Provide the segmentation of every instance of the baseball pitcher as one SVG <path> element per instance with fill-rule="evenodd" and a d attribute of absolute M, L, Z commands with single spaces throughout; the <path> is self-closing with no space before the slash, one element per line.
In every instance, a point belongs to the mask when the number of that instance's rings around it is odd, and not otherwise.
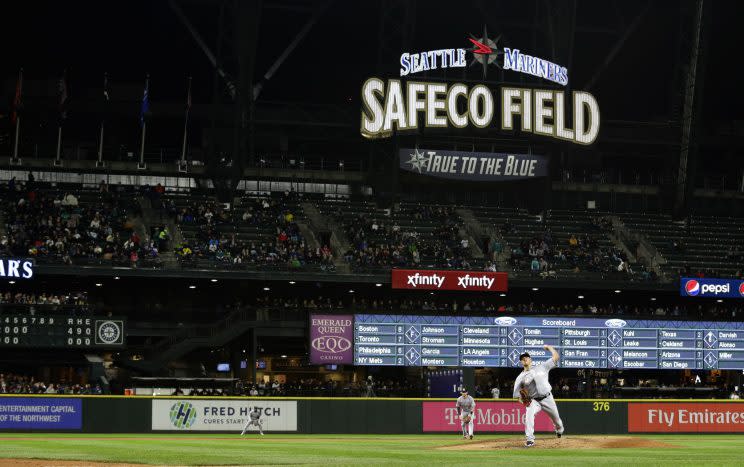
<path fill-rule="evenodd" d="M 552 356 L 542 364 L 533 368 L 531 356 L 526 352 L 520 355 L 520 361 L 524 368 L 516 380 L 514 386 L 513 397 L 518 398 L 526 407 L 525 432 L 526 440 L 525 447 L 531 447 L 535 445 L 534 430 L 534 422 L 536 414 L 541 410 L 545 411 L 552 421 L 558 438 L 562 436 L 564 429 L 556 404 L 551 392 L 553 387 L 549 384 L 548 375 L 550 370 L 555 367 L 560 357 L 557 351 L 551 346 L 545 344 L 544 349 L 550 351 Z"/>
<path fill-rule="evenodd" d="M 246 432 L 250 426 L 254 426 L 258 428 L 260 435 L 263 436 L 264 434 L 262 430 L 261 409 L 260 407 L 255 407 L 253 411 L 249 413 L 249 419 L 246 423 L 241 433 L 242 437 Z"/>
<path fill-rule="evenodd" d="M 475 408 L 476 405 L 474 399 L 469 395 L 467 390 L 463 390 L 460 397 L 457 399 L 456 406 L 461 423 L 462 432 L 464 439 L 473 439 Z"/>

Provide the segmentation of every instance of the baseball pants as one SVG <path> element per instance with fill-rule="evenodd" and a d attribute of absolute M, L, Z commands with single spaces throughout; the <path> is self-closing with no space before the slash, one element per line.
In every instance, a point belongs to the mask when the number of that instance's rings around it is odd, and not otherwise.
<path fill-rule="evenodd" d="M 249 427 L 253 426 L 257 427 L 260 433 L 263 434 L 262 428 L 262 424 L 261 420 L 249 420 L 245 425 L 241 434 L 241 435 L 245 434 Z"/>
<path fill-rule="evenodd" d="M 534 424 L 536 414 L 542 410 L 550 417 L 554 425 L 556 433 L 563 433 L 564 427 L 558 411 L 557 406 L 553 397 L 552 394 L 540 401 L 538 401 L 533 399 L 530 405 L 526 408 L 525 431 L 525 436 L 528 441 L 534 441 Z"/>
<path fill-rule="evenodd" d="M 472 436 L 474 428 L 474 413 L 463 413 L 460 417 L 461 424 L 462 430 L 464 436 Z M 470 420 L 468 423 L 464 423 L 463 419 L 466 415 L 470 416 Z"/>

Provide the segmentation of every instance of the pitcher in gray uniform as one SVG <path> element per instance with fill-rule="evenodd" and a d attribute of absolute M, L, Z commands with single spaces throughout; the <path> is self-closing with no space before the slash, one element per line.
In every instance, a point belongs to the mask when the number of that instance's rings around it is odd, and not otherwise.
<path fill-rule="evenodd" d="M 463 436 L 466 439 L 473 439 L 475 408 L 476 405 L 474 399 L 469 395 L 467 390 L 462 390 L 461 395 L 457 400 L 456 405 L 457 410 L 461 424 Z"/>
<path fill-rule="evenodd" d="M 541 364 L 533 366 L 531 356 L 527 353 L 520 354 L 520 361 L 524 368 L 522 373 L 517 378 L 514 385 L 513 397 L 518 398 L 526 407 L 525 432 L 526 440 L 525 447 L 534 447 L 534 420 L 537 413 L 542 409 L 549 416 L 554 425 L 556 434 L 559 439 L 563 435 L 564 427 L 551 392 L 552 388 L 548 380 L 549 371 L 556 366 L 560 357 L 557 351 L 551 346 L 545 344 L 544 349 L 549 350 L 553 356 Z"/>

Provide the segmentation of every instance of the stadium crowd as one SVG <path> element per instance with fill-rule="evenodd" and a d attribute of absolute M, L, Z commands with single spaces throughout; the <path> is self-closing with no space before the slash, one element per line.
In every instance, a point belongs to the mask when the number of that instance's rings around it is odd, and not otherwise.
<path fill-rule="evenodd" d="M 383 268 L 388 267 L 420 267 L 425 265 L 443 268 L 464 269 L 471 268 L 471 255 L 467 239 L 459 239 L 458 233 L 462 223 L 452 208 L 421 205 L 414 208 L 405 214 L 414 221 L 423 221 L 436 224 L 431 232 L 422 233 L 414 229 L 403 228 L 393 219 L 385 221 L 363 214 L 359 214 L 343 222 L 343 228 L 353 247 L 344 253 L 344 260 L 355 269 Z M 342 219 L 340 211 L 335 218 Z"/>
<path fill-rule="evenodd" d="M 186 241 L 181 245 L 176 246 L 176 252 L 182 264 L 188 265 L 199 259 L 211 260 L 221 264 L 237 267 L 278 265 L 296 269 L 309 265 L 317 265 L 324 270 L 333 269 L 333 256 L 328 245 L 317 248 L 308 247 L 288 203 L 289 199 L 254 198 L 240 209 L 232 213 L 227 211 L 214 201 L 204 201 L 179 209 L 168 202 L 166 209 L 173 215 L 178 225 L 198 225 L 198 230 L 193 242 Z M 259 228 L 271 226 L 273 233 L 258 240 L 254 239 L 250 240 L 241 239 L 241 227 Z"/>
<path fill-rule="evenodd" d="M 102 394 L 102 390 L 99 385 L 81 384 L 75 384 L 63 381 L 54 383 L 41 381 L 37 380 L 33 377 L 9 373 L 0 373 L 0 394 L 64 394 L 87 395 L 98 395 Z"/>
<path fill-rule="evenodd" d="M 17 183 L 14 177 L 9 182 L 1 203 L 6 233 L 0 240 L 0 254 L 34 258 L 38 261 L 61 262 L 67 264 L 95 262 L 138 267 L 143 260 L 158 260 L 158 249 L 151 240 L 140 238 L 133 228 L 132 218 L 141 216 L 140 207 L 133 197 L 125 193 L 109 191 L 108 185 L 102 180 L 93 202 L 83 202 L 81 193 L 54 189 L 48 186 L 42 187 L 35 182 L 33 174 L 29 173 L 27 182 Z"/>
<path fill-rule="evenodd" d="M 315 298 L 272 298 L 265 296 L 256 298 L 250 306 L 262 309 L 299 310 L 329 310 L 363 312 L 432 312 L 441 313 L 479 312 L 515 315 L 567 315 L 645 317 L 663 319 L 677 319 L 736 320 L 744 316 L 744 307 L 739 305 L 721 304 L 658 305 L 653 302 L 647 305 L 617 303 L 613 304 L 602 304 L 584 303 L 564 304 L 538 303 L 506 304 L 483 300 L 428 299 L 364 298 L 353 297 L 335 298 L 319 296 Z"/>

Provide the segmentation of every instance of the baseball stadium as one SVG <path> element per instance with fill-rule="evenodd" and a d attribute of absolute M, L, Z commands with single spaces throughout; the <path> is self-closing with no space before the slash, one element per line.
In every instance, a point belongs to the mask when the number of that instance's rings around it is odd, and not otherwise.
<path fill-rule="evenodd" d="M 744 16 L 744 3 L 732 0 L 462 0 L 168 0 L 90 1 L 13 0 L 3 3 L 3 66 L 0 72 L 0 466 L 443 466 L 744 465 L 744 222 L 744 94 L 738 84 L 744 63 L 732 55 Z"/>

